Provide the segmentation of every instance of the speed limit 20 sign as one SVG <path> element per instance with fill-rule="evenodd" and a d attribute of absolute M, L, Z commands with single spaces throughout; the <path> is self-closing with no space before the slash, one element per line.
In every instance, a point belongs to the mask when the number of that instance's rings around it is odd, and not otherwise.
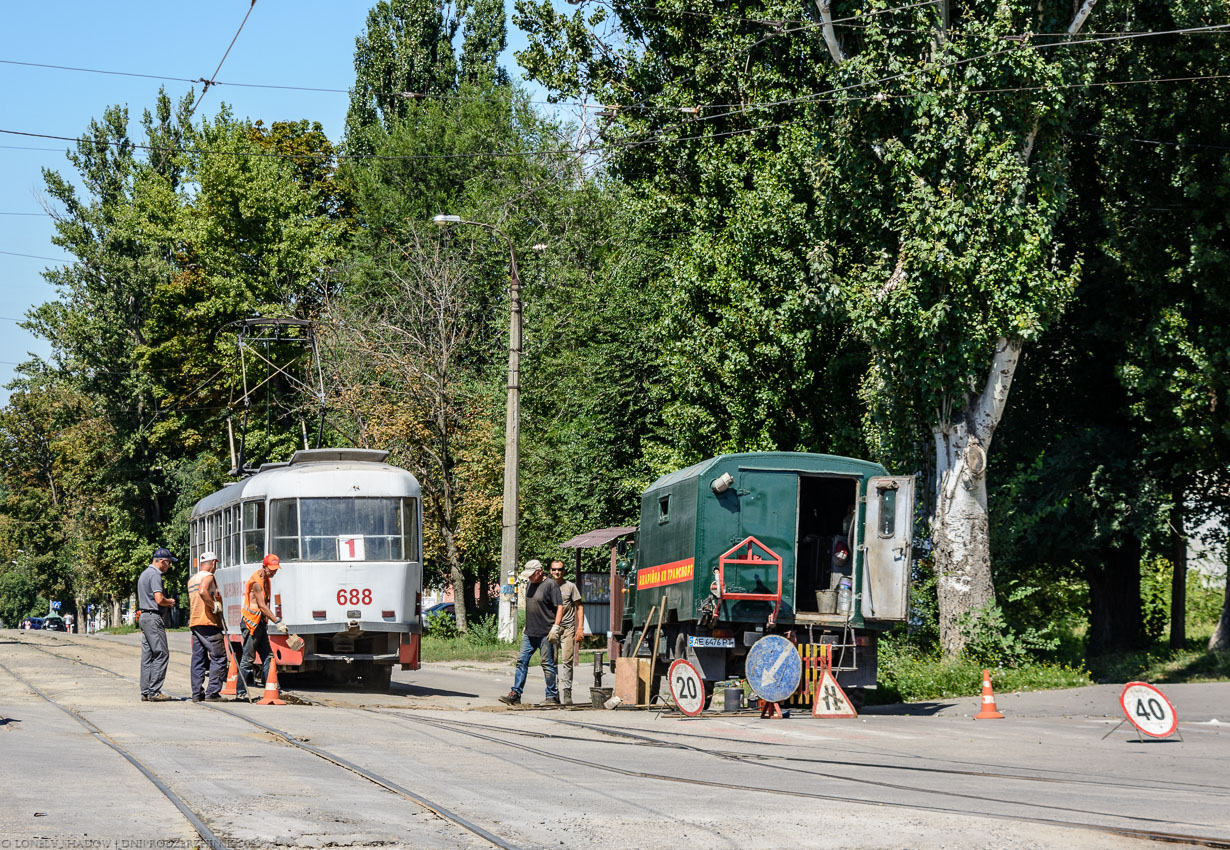
<path fill-rule="evenodd" d="M 1131 682 L 1124 686 L 1120 699 L 1122 708 L 1128 721 L 1142 733 L 1151 737 L 1164 738 L 1174 734 L 1177 728 L 1177 712 L 1160 690 L 1152 685 L 1142 682 Z"/>
<path fill-rule="evenodd" d="M 690 716 L 698 716 L 704 708 L 705 696 L 704 681 L 694 666 L 684 659 L 677 659 L 668 669 L 668 680 L 671 694 L 676 705 L 683 714 Z"/>

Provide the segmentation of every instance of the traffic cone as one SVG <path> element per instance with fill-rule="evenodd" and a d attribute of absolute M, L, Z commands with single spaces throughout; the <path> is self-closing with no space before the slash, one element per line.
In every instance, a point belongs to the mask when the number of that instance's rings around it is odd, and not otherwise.
<path fill-rule="evenodd" d="M 225 683 L 220 693 L 222 697 L 235 697 L 237 694 L 238 676 L 238 671 L 235 657 L 233 652 L 228 652 L 229 662 L 227 676 Z"/>
<path fill-rule="evenodd" d="M 982 711 L 978 714 L 974 716 L 974 719 L 1003 719 L 1005 716 L 997 710 L 988 670 L 983 670 L 982 697 Z"/>
<path fill-rule="evenodd" d="M 287 703 L 279 698 L 279 688 L 276 661 L 271 655 L 269 675 L 266 681 L 264 695 L 262 699 L 258 701 L 258 705 L 286 705 Z"/>

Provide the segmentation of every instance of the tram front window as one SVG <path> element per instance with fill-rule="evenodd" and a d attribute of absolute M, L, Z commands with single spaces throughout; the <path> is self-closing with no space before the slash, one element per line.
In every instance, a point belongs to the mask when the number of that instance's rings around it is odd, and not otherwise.
<path fill-rule="evenodd" d="M 295 551 L 300 561 L 399 561 L 405 559 L 402 498 L 306 498 L 298 500 L 298 512 L 295 516 L 295 500 L 272 500 L 271 507 L 275 551 L 282 548 Z M 413 509 L 413 500 L 406 500 L 408 511 Z"/>

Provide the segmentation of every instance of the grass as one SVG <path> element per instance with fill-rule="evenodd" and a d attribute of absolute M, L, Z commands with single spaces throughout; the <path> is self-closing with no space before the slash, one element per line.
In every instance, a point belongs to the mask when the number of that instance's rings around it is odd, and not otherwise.
<path fill-rule="evenodd" d="M 1207 639 L 1202 641 L 1188 640 L 1186 648 L 1173 650 L 1161 642 L 1151 648 L 1134 652 L 1117 654 L 1091 659 L 1090 665 L 1095 679 L 1100 682 L 1123 682 L 1139 680 L 1157 683 L 1205 682 L 1230 680 L 1230 654 L 1207 651 Z"/>
<path fill-rule="evenodd" d="M 516 645 L 500 643 L 474 643 L 464 636 L 442 638 L 426 634 L 422 641 L 422 659 L 426 662 L 455 661 L 511 661 L 516 659 L 517 653 Z"/>
<path fill-rule="evenodd" d="M 514 663 L 519 653 L 520 643 L 520 634 L 516 643 L 509 644 L 472 641 L 464 636 L 443 638 L 427 634 L 422 638 L 422 659 L 426 662 L 457 661 L 497 662 Z M 592 667 L 593 649 L 582 649 L 578 656 L 577 669 Z M 536 652 L 531 659 L 530 666 L 540 666 L 540 655 Z"/>
<path fill-rule="evenodd" d="M 1134 651 L 1086 658 L 1084 627 L 1060 636 L 1059 646 L 1044 659 L 1030 659 L 1016 665 L 989 668 L 996 691 L 1024 691 L 1079 687 L 1096 683 L 1121 683 L 1138 680 L 1161 684 L 1230 680 L 1230 653 L 1209 652 L 1206 647 L 1220 613 L 1219 582 L 1211 593 L 1190 587 L 1186 645 L 1182 649 L 1170 650 L 1167 628 L 1147 647 Z M 981 669 L 985 666 L 967 658 L 947 659 L 912 648 L 891 634 L 880 641 L 878 689 L 867 693 L 868 703 L 911 702 L 979 695 L 981 687 Z M 1163 607 L 1168 607 L 1168 599 L 1163 599 Z"/>
<path fill-rule="evenodd" d="M 895 642 L 890 637 L 881 641 L 879 648 L 878 688 L 867 692 L 868 704 L 885 704 L 899 702 L 914 702 L 972 696 L 981 693 L 982 671 L 985 666 L 970 658 L 945 659 Z M 996 691 L 1025 691 L 1080 687 L 1093 684 L 1091 674 L 1083 665 L 1044 661 L 1028 661 L 1012 667 L 989 667 Z"/>
<path fill-rule="evenodd" d="M 138 633 L 139 627 L 135 624 L 127 625 L 122 625 L 103 628 L 97 633 L 113 635 L 120 635 Z M 186 632 L 190 630 L 187 626 L 167 629 L 170 632 Z"/>
<path fill-rule="evenodd" d="M 1123 682 L 1141 680 L 1153 683 L 1172 683 L 1222 681 L 1230 680 L 1230 653 L 1219 653 L 1208 651 L 1207 646 L 1216 624 L 1216 619 L 1194 619 L 1189 617 L 1187 625 L 1187 639 L 1184 648 L 1172 650 L 1169 646 L 1169 636 L 1164 634 L 1150 646 L 1140 650 L 1097 657 L 1090 660 L 1090 667 L 1097 682 Z"/>

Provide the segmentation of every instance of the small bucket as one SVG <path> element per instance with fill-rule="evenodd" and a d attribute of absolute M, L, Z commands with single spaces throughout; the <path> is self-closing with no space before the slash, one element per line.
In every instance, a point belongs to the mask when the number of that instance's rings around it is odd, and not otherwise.
<path fill-rule="evenodd" d="M 818 614 L 835 614 L 837 609 L 837 591 L 833 590 L 821 590 L 816 592 Z"/>
<path fill-rule="evenodd" d="M 591 687 L 591 703 L 593 707 L 599 709 L 603 708 L 605 704 L 612 696 L 613 692 L 613 688 L 605 688 Z"/>

